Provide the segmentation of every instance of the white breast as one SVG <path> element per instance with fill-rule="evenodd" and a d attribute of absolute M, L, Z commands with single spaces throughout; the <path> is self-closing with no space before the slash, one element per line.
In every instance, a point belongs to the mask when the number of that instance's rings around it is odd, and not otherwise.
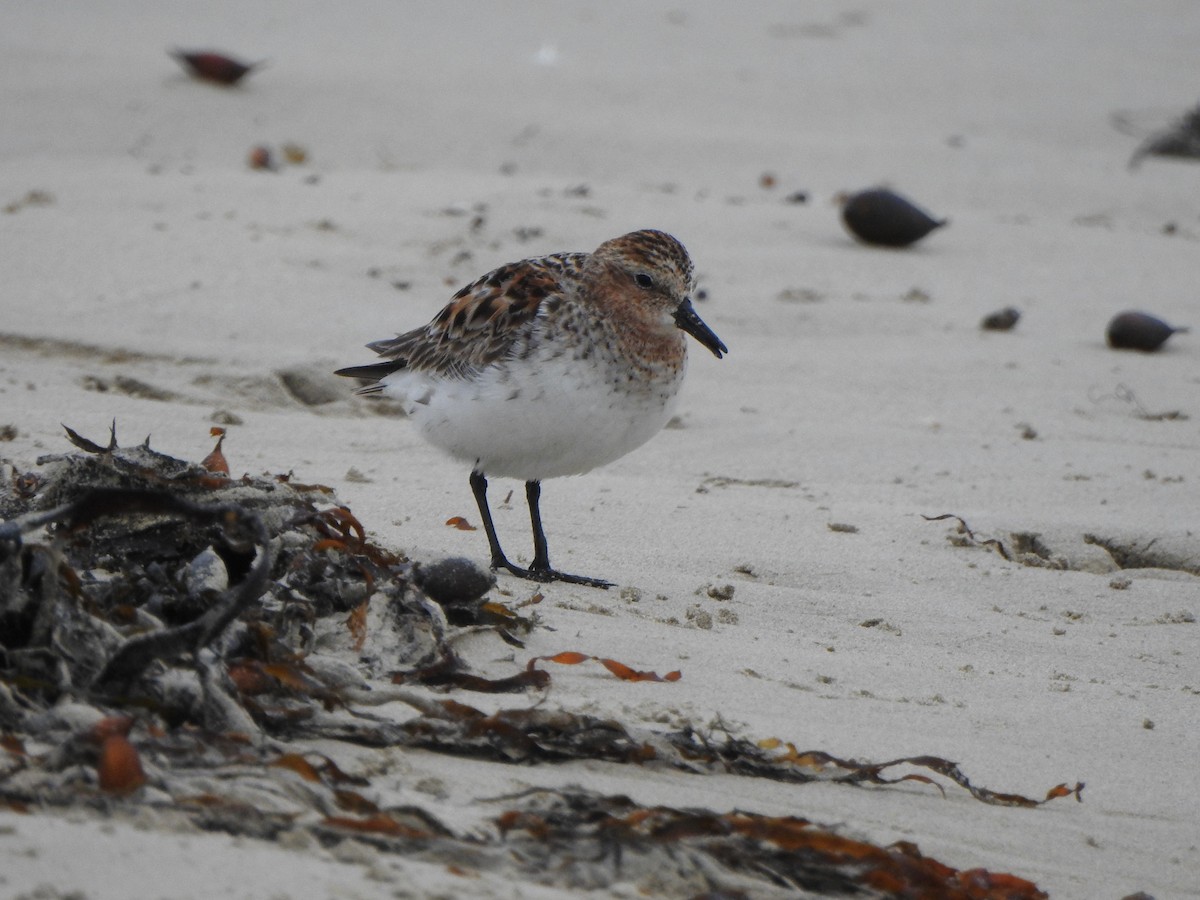
<path fill-rule="evenodd" d="M 621 457 L 642 444 L 659 431 L 672 415 L 686 365 L 638 373 L 612 359 L 577 359 L 568 354 L 542 353 L 489 366 L 473 378 L 455 379 L 402 370 L 384 380 L 385 394 L 400 399 L 410 417 L 431 443 L 488 475 L 534 480 L 584 473 Z"/>

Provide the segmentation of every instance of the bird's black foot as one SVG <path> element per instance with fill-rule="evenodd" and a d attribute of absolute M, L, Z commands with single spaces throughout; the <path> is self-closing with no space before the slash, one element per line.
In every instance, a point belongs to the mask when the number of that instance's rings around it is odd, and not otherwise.
<path fill-rule="evenodd" d="M 491 553 L 491 566 L 493 570 L 502 569 L 517 577 L 542 583 L 561 582 L 607 589 L 614 584 L 603 580 L 560 572 L 550 567 L 548 559 L 548 549 L 540 514 L 540 483 L 536 481 L 526 481 L 526 490 L 534 541 L 534 558 L 529 568 L 522 568 L 510 562 L 501 549 L 487 501 L 487 479 L 477 468 L 471 473 L 470 484 L 477 503 L 487 536 Z"/>
<path fill-rule="evenodd" d="M 611 588 L 614 584 L 605 580 L 561 572 L 547 566 L 532 565 L 528 568 L 520 567 L 503 558 L 492 560 L 492 569 L 502 569 L 516 577 L 541 583 L 560 582 L 575 584 L 605 589 Z"/>

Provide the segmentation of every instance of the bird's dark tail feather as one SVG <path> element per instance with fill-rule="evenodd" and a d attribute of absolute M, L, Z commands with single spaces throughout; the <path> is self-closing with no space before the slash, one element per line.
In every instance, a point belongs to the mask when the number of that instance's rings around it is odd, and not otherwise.
<path fill-rule="evenodd" d="M 398 360 L 390 360 L 390 361 L 358 366 L 347 367 L 336 370 L 334 374 L 341 376 L 350 377 L 369 382 L 377 382 L 389 375 L 406 367 L 408 363 Z"/>
<path fill-rule="evenodd" d="M 390 360 L 390 361 L 358 366 L 348 367 L 336 370 L 334 374 L 357 379 L 362 383 L 355 393 L 365 395 L 374 394 L 382 392 L 383 386 L 380 382 L 387 376 L 406 367 L 408 362 L 401 360 Z"/>

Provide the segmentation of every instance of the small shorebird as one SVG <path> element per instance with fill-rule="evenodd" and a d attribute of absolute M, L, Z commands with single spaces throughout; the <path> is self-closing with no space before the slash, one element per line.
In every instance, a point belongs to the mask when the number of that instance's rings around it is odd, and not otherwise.
<path fill-rule="evenodd" d="M 662 231 L 641 230 L 604 242 L 592 253 L 559 253 L 504 265 L 461 289 L 428 325 L 369 345 L 383 361 L 336 371 L 367 383 L 357 392 L 395 397 L 428 441 L 471 466 L 470 482 L 489 542 L 492 566 L 526 579 L 609 587 L 605 580 L 563 573 L 551 568 L 539 505 L 542 479 L 583 473 L 613 461 L 646 442 L 666 424 L 673 411 L 686 367 L 686 331 L 719 358 L 728 349 L 692 309 L 692 262 L 680 241 Z M 488 475 L 524 479 L 533 532 L 534 555 L 528 569 L 510 563 L 500 547 L 487 499 Z"/>

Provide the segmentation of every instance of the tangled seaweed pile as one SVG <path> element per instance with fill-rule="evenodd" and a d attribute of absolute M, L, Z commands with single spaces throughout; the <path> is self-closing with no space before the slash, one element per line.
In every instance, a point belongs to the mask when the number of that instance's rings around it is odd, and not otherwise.
<path fill-rule="evenodd" d="M 130 806 L 167 810 L 201 827 L 270 840 L 298 830 L 328 846 L 355 839 L 385 852 L 562 887 L 599 888 L 627 882 L 662 896 L 784 896 L 798 890 L 863 897 L 1034 898 L 1045 896 L 1032 884 L 1015 876 L 947 868 L 907 843 L 877 848 L 801 819 L 639 805 L 581 790 L 536 790 L 507 799 L 482 829 L 458 835 L 427 809 L 386 804 L 364 776 L 347 772 L 314 744 L 332 740 L 372 747 L 414 747 L 510 764 L 585 759 L 667 768 L 697 775 L 719 772 L 798 783 L 819 779 L 867 785 L 946 778 L 987 804 L 1033 806 L 1083 789 L 1060 784 L 1040 800 L 978 788 L 951 761 L 927 756 L 876 763 L 853 762 L 775 740 L 753 742 L 728 734 L 655 730 L 537 705 L 486 713 L 459 699 L 466 692 L 541 692 L 552 676 L 538 664 L 580 664 L 594 659 L 571 651 L 533 660 L 507 678 L 489 679 L 472 673 L 453 648 L 457 634 L 491 628 L 516 647 L 534 622 L 485 599 L 493 579 L 464 560 L 450 560 L 422 568 L 367 541 L 363 527 L 327 488 L 280 477 L 232 479 L 219 444 L 200 466 L 140 447 L 99 446 L 67 429 L 78 452 L 41 459 L 39 474 L 6 470 L 0 501 L 0 720 L 0 809 L 88 806 L 112 814 Z M 670 680 L 608 659 L 595 659 L 618 678 Z"/>

